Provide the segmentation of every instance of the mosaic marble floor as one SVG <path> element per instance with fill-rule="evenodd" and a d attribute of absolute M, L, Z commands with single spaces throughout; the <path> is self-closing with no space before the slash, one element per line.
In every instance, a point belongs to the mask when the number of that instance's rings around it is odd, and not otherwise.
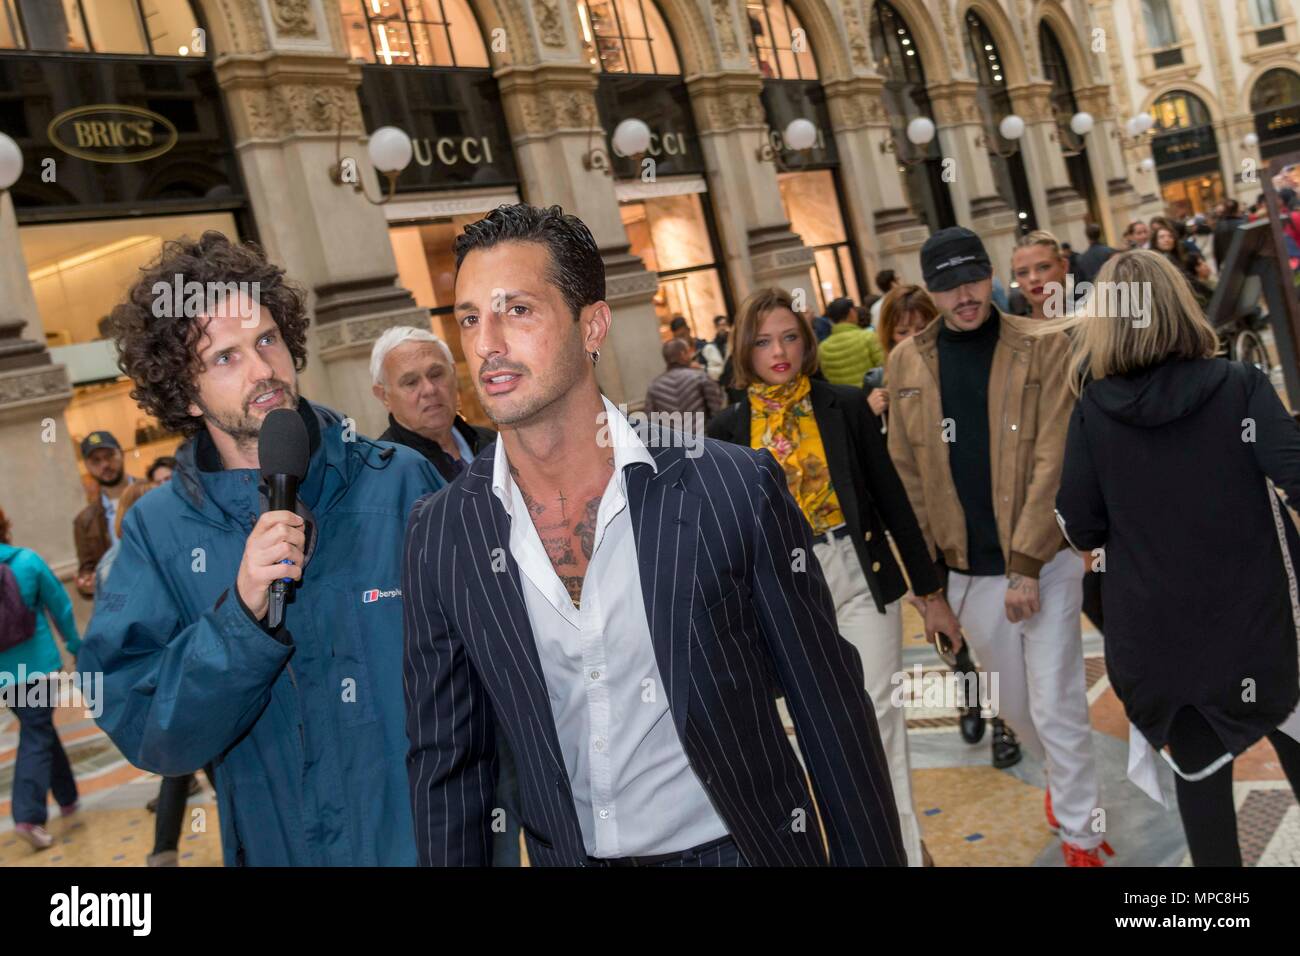
<path fill-rule="evenodd" d="M 909 738 L 912 750 L 914 798 L 927 848 L 939 866 L 1061 866 L 1059 844 L 1043 820 L 1043 767 L 1030 755 L 1006 772 L 991 768 L 989 738 L 972 747 L 961 740 L 953 710 L 908 708 Z M 39 854 L 13 835 L 9 798 L 18 725 L 9 711 L 0 711 L 0 866 L 142 866 L 152 846 L 154 817 L 144 806 L 157 793 L 159 778 L 129 766 L 99 729 L 77 709 L 56 712 L 56 724 L 77 776 L 83 808 L 65 821 L 52 805 L 49 828 L 57 843 Z M 1085 621 L 1085 648 L 1093 736 L 1108 824 L 1107 838 L 1116 851 L 1111 866 L 1168 866 L 1189 865 L 1174 799 L 1167 811 L 1126 781 L 1127 722 L 1105 675 L 1100 638 Z M 1235 788 L 1243 855 L 1249 866 L 1300 866 L 1300 811 L 1270 746 L 1263 741 L 1235 762 Z M 206 788 L 190 801 L 191 827 L 180 843 L 181 866 L 220 866 L 221 856 L 214 795 Z M 946 670 L 922 638 L 920 618 L 908 607 L 904 613 L 905 669 L 921 664 L 923 675 Z M 1166 792 L 1172 796 L 1172 779 L 1164 767 Z"/>

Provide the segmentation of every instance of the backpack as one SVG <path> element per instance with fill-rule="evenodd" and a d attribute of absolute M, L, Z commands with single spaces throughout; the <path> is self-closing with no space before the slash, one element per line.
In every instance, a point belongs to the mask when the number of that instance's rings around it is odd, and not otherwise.
<path fill-rule="evenodd" d="M 22 597 L 16 575 L 6 562 L 0 562 L 0 652 L 6 651 L 29 640 L 34 636 L 36 627 L 36 616 L 34 611 L 27 606 Z"/>

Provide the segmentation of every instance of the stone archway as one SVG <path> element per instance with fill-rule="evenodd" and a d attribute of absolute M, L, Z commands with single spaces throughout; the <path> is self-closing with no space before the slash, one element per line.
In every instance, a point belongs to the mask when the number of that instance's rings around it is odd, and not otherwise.
<path fill-rule="evenodd" d="M 843 25 L 838 21 L 825 0 L 785 0 L 793 8 L 807 32 L 810 45 L 815 57 L 820 81 L 824 84 L 853 77 L 855 69 L 866 70 L 872 69 L 869 43 L 856 5 L 850 0 L 842 6 Z"/>
<path fill-rule="evenodd" d="M 674 40 L 684 80 L 724 68 L 724 60 L 737 56 L 745 47 L 745 39 L 739 32 L 740 25 L 734 16 L 732 0 L 653 0 L 663 16 Z M 715 43 L 704 13 L 706 6 L 712 16 L 713 26 L 719 38 Z"/>

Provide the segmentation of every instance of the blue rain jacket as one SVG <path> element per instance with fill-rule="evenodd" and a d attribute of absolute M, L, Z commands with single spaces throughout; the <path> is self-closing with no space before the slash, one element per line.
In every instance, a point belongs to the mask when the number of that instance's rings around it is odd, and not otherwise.
<path fill-rule="evenodd" d="M 401 565 L 406 517 L 416 499 L 446 484 L 425 458 L 407 448 L 345 438 L 340 415 L 302 400 L 299 407 L 313 444 L 308 474 L 299 490 L 300 509 L 317 526 L 301 582 L 286 605 L 284 625 L 273 635 L 252 619 L 238 598 L 234 583 L 246 540 L 264 507 L 256 469 L 223 469 L 206 430 L 181 447 L 172 481 L 140 499 L 124 519 L 121 548 L 97 604 L 78 660 L 80 671 L 104 673 L 104 711 L 98 723 L 133 765 L 173 776 L 213 764 L 225 865 L 412 865 L 416 863 L 405 763 Z"/>

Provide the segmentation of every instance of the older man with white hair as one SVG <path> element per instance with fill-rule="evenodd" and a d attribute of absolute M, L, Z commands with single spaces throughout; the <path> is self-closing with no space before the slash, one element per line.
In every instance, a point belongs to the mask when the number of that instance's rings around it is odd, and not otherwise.
<path fill-rule="evenodd" d="M 386 330 L 374 344 L 370 362 L 373 392 L 389 412 L 389 427 L 379 439 L 410 447 L 424 455 L 447 481 L 453 481 L 463 472 L 478 453 L 497 437 L 494 431 L 473 425 L 458 415 L 458 393 L 454 359 L 448 345 L 427 329 L 400 325 Z"/>
<path fill-rule="evenodd" d="M 373 392 L 389 412 L 389 426 L 379 439 L 406 446 L 424 455 L 449 483 L 466 470 L 474 457 L 496 439 L 495 431 L 474 426 L 458 415 L 458 393 L 454 358 L 447 344 L 427 329 L 399 325 L 385 331 L 373 346 L 370 364 Z M 493 866 L 517 866 L 521 865 L 518 781 L 514 758 L 501 740 L 498 745 L 498 777 L 495 800 L 500 814 L 494 814 Z"/>

